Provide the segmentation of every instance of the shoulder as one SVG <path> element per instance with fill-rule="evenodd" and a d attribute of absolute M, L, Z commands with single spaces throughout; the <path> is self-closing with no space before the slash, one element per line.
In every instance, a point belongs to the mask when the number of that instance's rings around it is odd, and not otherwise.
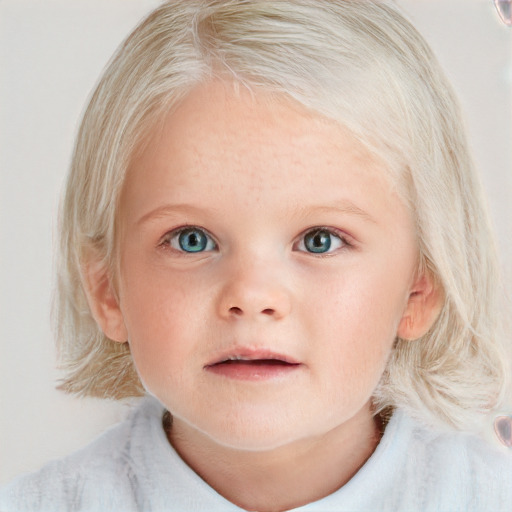
<path fill-rule="evenodd" d="M 146 397 L 124 422 L 106 432 L 85 448 L 67 457 L 49 463 L 38 472 L 21 477 L 0 491 L 0 512 L 8 512 L 117 512 L 185 510 L 240 510 L 220 496 L 186 465 L 169 443 L 162 427 L 163 406 L 154 398 Z"/>
<path fill-rule="evenodd" d="M 409 432 L 409 442 L 406 447 L 407 457 L 407 473 L 415 482 L 415 486 L 425 498 L 426 510 L 455 510 L 476 511 L 496 509 L 501 510 L 505 509 L 512 510 L 512 450 L 501 449 L 478 437 L 460 432 L 440 432 L 428 429 L 411 419 L 404 416 L 402 423 Z"/>
<path fill-rule="evenodd" d="M 400 512 L 479 512 L 494 510 L 512 510 L 512 450 L 502 450 L 475 436 L 455 431 L 442 431 L 427 427 L 420 421 L 415 420 L 402 410 L 396 410 L 385 431 L 382 440 L 372 456 L 340 494 L 344 503 L 349 502 L 352 510 L 374 510 Z"/>
<path fill-rule="evenodd" d="M 435 480 L 439 482 L 443 479 L 454 484 L 454 488 L 459 489 L 461 494 L 465 495 L 472 510 L 487 510 L 493 503 L 499 509 L 507 505 L 509 510 L 512 510 L 512 452 L 506 452 L 475 436 L 460 433 L 442 435 L 426 444 L 425 449 L 431 451 L 432 467 L 442 467 Z"/>
<path fill-rule="evenodd" d="M 0 510 L 4 512 L 39 511 L 39 512 L 67 510 L 124 510 L 128 511 L 136 509 L 133 496 L 134 481 L 134 468 L 136 463 L 133 459 L 132 443 L 137 442 L 137 438 L 142 436 L 150 415 L 147 406 L 142 405 L 133 411 L 126 420 L 108 430 L 86 447 L 64 458 L 52 461 L 36 472 L 21 476 L 0 490 Z"/>

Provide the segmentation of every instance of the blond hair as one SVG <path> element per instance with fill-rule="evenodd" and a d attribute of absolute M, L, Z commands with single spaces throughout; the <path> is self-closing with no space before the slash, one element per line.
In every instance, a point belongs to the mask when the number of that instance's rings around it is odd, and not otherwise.
<path fill-rule="evenodd" d="M 94 321 L 84 293 L 81 272 L 86 252 L 94 246 L 114 274 L 116 267 L 115 239 L 116 213 L 127 164 L 156 121 L 175 107 L 194 85 L 214 79 L 231 80 L 252 90 L 263 88 L 288 97 L 348 128 L 362 144 L 386 163 L 403 198 L 415 214 L 421 267 L 432 273 L 445 295 L 440 316 L 425 337 L 414 341 L 397 339 L 389 363 L 374 396 L 376 411 L 397 405 L 428 422 L 469 430 L 478 415 L 498 405 L 505 391 L 508 359 L 500 320 L 497 263 L 481 191 L 471 160 L 456 99 L 428 45 L 409 22 L 386 2 L 347 0 L 173 0 L 160 5 L 134 31 L 120 47 L 101 78 L 86 109 L 77 138 L 61 214 L 61 235 L 56 322 L 60 356 L 68 375 L 60 388 L 81 395 L 121 398 L 144 393 L 127 345 L 108 340 Z"/>

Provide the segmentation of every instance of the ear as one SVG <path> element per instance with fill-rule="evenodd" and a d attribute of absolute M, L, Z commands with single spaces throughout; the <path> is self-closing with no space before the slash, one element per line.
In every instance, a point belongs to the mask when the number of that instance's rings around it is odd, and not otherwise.
<path fill-rule="evenodd" d="M 93 316 L 95 320 L 105 335 L 110 339 L 117 342 L 126 342 L 128 338 L 128 334 L 124 321 L 110 273 L 103 262 L 96 253 L 91 251 L 87 256 L 86 261 L 82 268 L 82 279 L 88 303 Z"/>
<path fill-rule="evenodd" d="M 429 274 L 425 273 L 416 279 L 410 293 L 406 308 L 399 324 L 397 332 L 397 336 L 403 339 L 411 340 L 415 340 L 420 338 L 427 333 L 434 323 L 438 316 L 442 307 L 443 299 L 443 293 L 440 287 Z"/>

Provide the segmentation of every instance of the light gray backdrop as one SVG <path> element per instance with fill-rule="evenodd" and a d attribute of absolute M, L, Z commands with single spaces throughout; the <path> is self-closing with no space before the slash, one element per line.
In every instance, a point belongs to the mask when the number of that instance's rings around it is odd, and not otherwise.
<path fill-rule="evenodd" d="M 0 483 L 23 471 L 35 469 L 50 458 L 63 455 L 81 446 L 125 414 L 126 405 L 96 400 L 79 400 L 55 391 L 54 386 L 58 374 L 54 367 L 55 357 L 49 319 L 52 282 L 52 249 L 56 209 L 59 194 L 68 163 L 77 123 L 85 101 L 102 68 L 117 45 L 144 13 L 157 4 L 158 0 L 0 0 Z M 512 277 L 512 32 L 501 23 L 490 0 L 398 0 L 433 46 L 456 86 L 466 110 L 475 156 L 481 169 L 499 239 L 506 272 Z"/>

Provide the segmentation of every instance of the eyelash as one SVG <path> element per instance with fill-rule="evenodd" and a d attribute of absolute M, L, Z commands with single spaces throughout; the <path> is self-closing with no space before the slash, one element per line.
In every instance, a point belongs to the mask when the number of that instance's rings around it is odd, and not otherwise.
<path fill-rule="evenodd" d="M 318 226 L 307 230 L 301 234 L 297 242 L 294 243 L 294 248 L 302 246 L 300 251 L 316 257 L 328 257 L 333 255 L 337 252 L 353 248 L 354 245 L 346 234 L 337 229 L 323 226 Z M 310 251 L 306 250 L 306 239 L 308 235 L 316 234 L 317 236 L 321 233 L 328 234 L 331 238 L 329 244 L 328 251 L 324 252 L 316 251 Z M 331 251 L 332 237 L 335 237 L 339 242 L 339 246 L 334 248 L 335 249 Z"/>
<path fill-rule="evenodd" d="M 164 235 L 164 236 L 158 245 L 168 250 L 171 250 L 179 254 L 187 255 L 188 254 L 195 254 L 209 251 L 216 250 L 218 246 L 214 239 L 205 229 L 192 225 L 187 225 L 170 231 Z M 196 251 L 186 251 L 179 247 L 179 237 L 187 232 L 188 230 L 191 234 L 195 232 L 200 233 L 206 238 L 206 246 L 200 250 Z M 172 245 L 174 241 L 177 241 L 176 247 Z"/>
<path fill-rule="evenodd" d="M 349 237 L 344 233 L 334 228 L 319 226 L 308 229 L 302 233 L 294 243 L 292 247 L 300 252 L 318 257 L 328 257 L 340 251 L 350 249 L 354 247 Z M 176 253 L 183 255 L 200 254 L 206 252 L 210 252 L 218 249 L 218 245 L 212 235 L 206 229 L 192 225 L 188 225 L 171 230 L 163 236 L 158 245 L 167 250 L 171 250 Z M 329 235 L 327 251 L 320 251 L 306 249 L 306 240 L 309 235 L 316 234 L 315 238 L 323 234 Z M 188 232 L 191 235 L 195 233 L 201 234 L 200 237 L 189 238 L 189 242 L 201 243 L 199 250 L 192 250 L 188 251 L 182 248 L 180 237 Z M 339 245 L 331 251 L 333 238 L 337 239 Z M 317 242 L 323 240 L 317 238 Z M 204 235 L 204 239 L 200 238 Z"/>

